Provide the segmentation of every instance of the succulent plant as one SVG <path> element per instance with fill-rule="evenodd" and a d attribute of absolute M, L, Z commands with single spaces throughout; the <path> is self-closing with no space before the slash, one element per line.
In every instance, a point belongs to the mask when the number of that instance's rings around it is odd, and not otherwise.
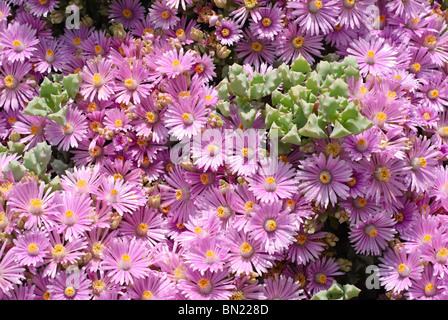
<path fill-rule="evenodd" d="M 250 75 L 245 72 L 243 67 L 237 64 L 232 65 L 229 69 L 228 78 L 224 79 L 218 86 L 218 95 L 221 100 L 217 103 L 217 108 L 224 117 L 228 116 L 231 104 L 236 105 L 244 128 L 250 128 L 259 110 L 261 110 L 266 123 L 266 129 L 278 129 L 280 142 L 280 152 L 288 152 L 291 145 L 297 145 L 301 143 L 302 138 L 340 138 L 353 134 L 358 134 L 372 126 L 371 122 L 362 116 L 353 102 L 349 101 L 349 87 L 346 79 L 350 77 L 359 78 L 357 61 L 351 57 L 345 58 L 342 62 L 330 61 L 321 61 L 313 71 L 310 65 L 303 57 L 299 56 L 291 66 L 283 64 L 273 71 L 269 71 L 262 75 L 255 71 Z"/>
<path fill-rule="evenodd" d="M 64 126 L 66 125 L 66 116 L 67 107 L 66 103 L 71 99 L 75 99 L 76 95 L 78 94 L 81 77 L 77 74 L 70 74 L 72 75 L 65 76 L 61 79 L 60 75 L 54 75 L 54 82 L 47 78 L 44 79 L 40 87 L 40 96 L 35 98 L 31 101 L 28 104 L 24 111 L 24 114 L 45 117 L 58 123 Z"/>
<path fill-rule="evenodd" d="M 357 286 L 351 285 L 346 285 L 342 286 L 335 281 L 334 280 L 331 286 L 328 290 L 321 290 L 310 299 L 313 300 L 349 300 L 358 296 L 361 290 L 356 287 Z"/>

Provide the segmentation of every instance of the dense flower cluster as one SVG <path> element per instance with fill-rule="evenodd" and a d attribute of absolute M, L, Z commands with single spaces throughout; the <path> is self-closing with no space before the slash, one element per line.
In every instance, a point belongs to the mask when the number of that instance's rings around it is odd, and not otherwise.
<path fill-rule="evenodd" d="M 366 261 L 378 265 L 381 288 L 376 298 L 409 299 L 448 299 L 448 171 L 443 164 L 448 158 L 448 13 L 440 4 L 419 0 L 213 0 L 144 0 L 78 1 L 0 0 L 0 299 L 116 300 L 121 299 L 309 299 L 337 284 L 355 284 L 364 290 Z M 340 61 L 350 56 L 358 65 L 340 71 L 338 81 L 327 76 L 335 64 L 318 64 L 319 80 L 310 71 L 320 61 Z M 283 125 L 294 123 L 294 129 L 281 138 L 278 153 L 267 145 L 273 132 Z M 77 26 L 65 11 L 73 3 L 82 17 Z M 286 70 L 280 64 L 292 65 L 291 82 L 277 80 Z M 338 123 L 334 115 L 341 95 L 345 100 Z M 260 93 L 270 80 L 272 101 Z M 286 110 L 296 110 L 292 118 L 271 115 Z M 368 120 L 368 128 L 355 135 L 359 122 Z M 242 64 L 237 76 L 228 66 Z M 244 89 L 250 79 L 250 100 Z M 191 152 L 185 157 L 185 144 Z"/>

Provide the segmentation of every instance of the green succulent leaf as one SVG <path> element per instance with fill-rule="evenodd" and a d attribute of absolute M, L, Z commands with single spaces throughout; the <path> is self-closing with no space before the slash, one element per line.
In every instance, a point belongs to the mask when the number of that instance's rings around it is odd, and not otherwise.
<path fill-rule="evenodd" d="M 62 83 L 70 98 L 74 99 L 78 93 L 79 91 L 79 87 L 82 80 L 81 76 L 78 74 L 71 74 L 63 77 Z"/>

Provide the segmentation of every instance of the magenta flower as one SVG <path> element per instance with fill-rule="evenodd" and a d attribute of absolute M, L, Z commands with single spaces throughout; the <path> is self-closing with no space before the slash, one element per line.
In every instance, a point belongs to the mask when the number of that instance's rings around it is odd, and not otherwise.
<path fill-rule="evenodd" d="M 337 201 L 337 197 L 345 199 L 349 196 L 348 192 L 349 188 L 346 184 L 351 178 L 352 171 L 348 164 L 343 160 L 331 156 L 327 159 L 321 152 L 318 156 L 315 154 L 305 160 L 301 161 L 297 175 L 299 181 L 299 187 L 305 195 L 306 199 L 310 201 L 315 200 L 317 204 L 327 207 L 329 204 L 334 205 Z"/>
<path fill-rule="evenodd" d="M 0 275 L 0 289 L 2 293 L 6 293 L 13 289 L 14 284 L 21 284 L 21 280 L 26 278 L 24 277 L 25 268 L 19 266 L 15 261 L 14 251 L 10 250 L 5 253 L 6 245 L 7 247 L 7 241 L 1 246 L 0 253 L 1 260 L 0 263 L 0 270 L 2 271 Z"/>
<path fill-rule="evenodd" d="M 22 63 L 27 59 L 31 58 L 35 50 L 37 50 L 36 45 L 40 42 L 36 37 L 36 31 L 29 24 L 22 25 L 16 22 L 17 23 L 10 24 L 0 38 L 0 45 L 4 47 L 2 54 L 6 56 L 8 61 L 12 62 L 19 61 Z"/>
<path fill-rule="evenodd" d="M 92 100 L 96 98 L 100 101 L 107 101 L 114 93 L 114 86 L 115 70 L 113 67 L 113 63 L 109 60 L 96 58 L 96 59 L 87 62 L 80 74 L 83 80 L 80 87 L 81 91 L 80 92 L 83 97 L 88 100 Z"/>
<path fill-rule="evenodd" d="M 141 4 L 139 0 L 113 0 L 109 8 L 109 18 L 113 21 L 118 20 L 122 24 L 124 28 L 128 29 L 135 28 L 137 21 L 143 20 L 144 14 L 144 8 Z"/>
<path fill-rule="evenodd" d="M 14 253 L 19 264 L 23 266 L 30 266 L 39 267 L 44 263 L 44 258 L 47 254 L 50 244 L 50 243 L 46 234 L 41 232 L 30 230 L 32 231 L 27 231 L 17 239 L 14 239 Z"/>
<path fill-rule="evenodd" d="M 116 102 L 119 103 L 129 104 L 131 101 L 135 104 L 139 104 L 143 98 L 149 96 L 152 85 L 146 83 L 149 72 L 141 60 L 134 59 L 132 62 L 118 68 L 117 72 L 115 74 L 117 81 L 114 89 L 116 94 Z"/>

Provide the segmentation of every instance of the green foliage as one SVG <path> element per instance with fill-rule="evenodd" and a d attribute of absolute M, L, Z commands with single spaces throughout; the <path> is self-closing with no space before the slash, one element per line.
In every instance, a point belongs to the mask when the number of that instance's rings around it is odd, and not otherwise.
<path fill-rule="evenodd" d="M 342 286 L 335 281 L 333 281 L 332 285 L 328 290 L 324 290 L 320 291 L 313 296 L 310 300 L 349 300 L 358 296 L 361 290 L 356 287 L 357 286 L 351 285 L 346 285 Z"/>
<path fill-rule="evenodd" d="M 37 146 L 30 150 L 25 153 L 23 159 L 23 164 L 25 168 L 29 170 L 39 177 L 41 177 L 46 173 L 48 164 L 49 164 L 51 157 L 51 147 L 45 142 L 37 144 Z"/>
<path fill-rule="evenodd" d="M 72 74 L 67 76 L 63 77 L 61 81 L 51 81 L 47 78 L 44 79 L 40 87 L 40 96 L 35 98 L 31 101 L 28 104 L 24 111 L 24 114 L 42 117 L 46 117 L 64 126 L 66 125 L 66 114 L 67 108 L 66 103 L 71 99 L 75 98 L 79 91 L 79 85 L 81 81 L 81 77 L 77 74 Z"/>
<path fill-rule="evenodd" d="M 331 56 L 319 63 L 314 71 L 304 58 L 300 56 L 289 66 L 283 63 L 276 70 L 267 72 L 263 75 L 255 71 L 250 76 L 241 65 L 235 64 L 229 68 L 228 77 L 218 85 L 218 96 L 221 100 L 217 103 L 217 108 L 224 116 L 228 117 L 231 103 L 238 105 L 238 112 L 244 128 L 250 128 L 260 109 L 264 118 L 267 129 L 279 129 L 279 137 L 281 144 L 281 150 L 288 151 L 291 145 L 299 145 L 304 138 L 340 138 L 354 134 L 358 134 L 369 128 L 373 124 L 362 116 L 353 102 L 348 101 L 349 93 L 349 87 L 346 81 L 348 77 L 360 78 L 356 59 L 349 57 L 340 62 L 335 61 L 338 56 Z"/>

